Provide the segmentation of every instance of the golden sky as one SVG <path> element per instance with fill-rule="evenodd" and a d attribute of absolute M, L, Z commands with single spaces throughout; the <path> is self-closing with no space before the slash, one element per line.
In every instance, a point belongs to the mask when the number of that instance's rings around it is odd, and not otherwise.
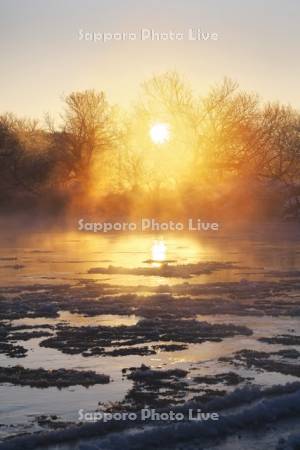
<path fill-rule="evenodd" d="M 0 113 L 12 111 L 20 115 L 40 117 L 48 111 L 56 117 L 61 109 L 61 97 L 71 91 L 94 88 L 106 91 L 111 102 L 127 105 L 136 98 L 139 85 L 144 79 L 156 73 L 176 69 L 185 76 L 199 93 L 205 93 L 210 85 L 227 76 L 239 82 L 243 89 L 258 92 L 265 100 L 278 100 L 300 108 L 300 92 L 299 88 L 300 70 L 299 52 L 300 36 L 300 2 L 296 0 L 243 0 L 125 0 L 0 0 L 0 48 L 1 54 L 0 89 L 1 106 Z M 166 33 L 175 32 L 186 34 L 183 40 L 154 41 L 150 40 L 95 42 L 79 39 L 79 31 L 116 33 L 129 32 L 140 34 L 142 28 Z M 199 29 L 206 33 L 218 33 L 218 40 L 190 41 L 186 37 L 190 28 Z"/>

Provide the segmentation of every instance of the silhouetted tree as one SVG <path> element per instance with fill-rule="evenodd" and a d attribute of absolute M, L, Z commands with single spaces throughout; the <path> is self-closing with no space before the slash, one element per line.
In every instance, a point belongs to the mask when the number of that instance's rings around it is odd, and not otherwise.
<path fill-rule="evenodd" d="M 58 147 L 62 150 L 61 160 L 62 164 L 66 167 L 70 177 L 80 180 L 88 184 L 90 177 L 90 172 L 91 166 L 96 157 L 100 155 L 105 151 L 111 149 L 118 139 L 114 117 L 114 110 L 108 103 L 103 92 L 96 92 L 93 90 L 88 90 L 83 92 L 75 92 L 66 97 L 65 101 L 66 107 L 63 117 L 63 128 L 60 134 L 56 136 L 56 145 L 59 140 Z"/>

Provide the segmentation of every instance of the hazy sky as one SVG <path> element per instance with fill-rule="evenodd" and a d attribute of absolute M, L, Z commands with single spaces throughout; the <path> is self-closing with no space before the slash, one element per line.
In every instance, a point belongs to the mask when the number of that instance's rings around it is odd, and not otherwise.
<path fill-rule="evenodd" d="M 258 92 L 266 100 L 279 100 L 300 108 L 300 57 L 300 1 L 296 0 L 110 0 L 0 0 L 0 112 L 12 111 L 18 114 L 40 117 L 47 111 L 55 115 L 62 108 L 61 99 L 63 95 L 75 90 L 94 88 L 106 91 L 111 102 L 126 104 L 135 99 L 140 82 L 155 73 L 175 68 L 183 74 L 200 93 L 205 93 L 209 86 L 226 76 L 236 79 L 244 89 Z M 135 32 L 139 34 L 142 28 L 150 28 L 160 32 L 173 31 L 187 33 L 188 28 L 200 28 L 204 32 L 219 33 L 218 41 L 143 41 L 99 42 L 79 41 L 79 29 L 89 32 Z"/>

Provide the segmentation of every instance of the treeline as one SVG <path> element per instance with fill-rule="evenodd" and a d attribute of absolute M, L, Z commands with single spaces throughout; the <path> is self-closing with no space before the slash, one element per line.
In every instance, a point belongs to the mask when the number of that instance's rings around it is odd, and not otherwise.
<path fill-rule="evenodd" d="M 65 98 L 62 115 L 56 122 L 46 117 L 43 124 L 33 120 L 16 118 L 13 114 L 0 115 L 0 206 L 3 210 L 36 208 L 45 211 L 68 211 L 89 210 L 106 215 L 136 215 L 147 212 L 167 216 L 172 214 L 225 216 L 232 217 L 238 214 L 255 217 L 275 216 L 289 218 L 300 216 L 300 113 L 290 107 L 274 103 L 263 104 L 257 95 L 241 91 L 236 83 L 226 79 L 219 85 L 212 87 L 205 97 L 198 96 L 177 73 L 170 72 L 152 78 L 142 85 L 139 99 L 129 112 L 109 104 L 104 93 L 93 91 L 75 92 Z M 171 140 L 161 145 L 152 143 L 148 130 L 156 122 L 169 124 Z"/>

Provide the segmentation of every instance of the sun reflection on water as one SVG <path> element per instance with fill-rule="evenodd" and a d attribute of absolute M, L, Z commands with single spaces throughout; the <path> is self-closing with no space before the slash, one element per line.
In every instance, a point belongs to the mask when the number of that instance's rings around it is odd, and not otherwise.
<path fill-rule="evenodd" d="M 166 252 L 167 250 L 165 242 L 164 243 L 163 239 L 158 239 L 160 240 L 155 240 L 152 245 L 152 250 L 151 248 L 152 254 L 152 261 L 155 262 L 162 262 L 166 260 Z"/>

